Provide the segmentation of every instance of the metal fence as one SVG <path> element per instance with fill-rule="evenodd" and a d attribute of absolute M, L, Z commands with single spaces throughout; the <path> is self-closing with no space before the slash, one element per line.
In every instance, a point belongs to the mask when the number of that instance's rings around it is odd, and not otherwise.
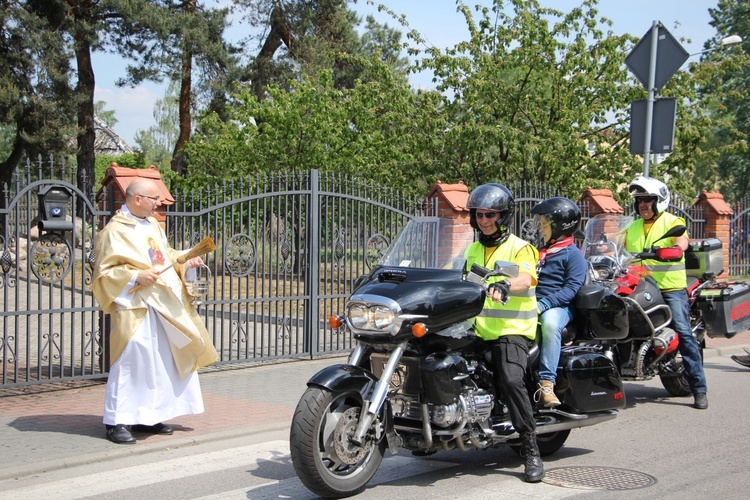
<path fill-rule="evenodd" d="M 167 213 L 167 232 L 174 248 L 187 249 L 208 235 L 218 244 L 216 252 L 205 257 L 211 278 L 208 296 L 198 305 L 220 356 L 218 365 L 335 353 L 351 349 L 351 337 L 329 327 L 325 318 L 341 311 L 354 279 L 367 271 L 410 217 L 434 214 L 432 204 L 401 195 L 397 190 L 339 175 L 311 172 L 258 176 L 191 192 L 173 193 L 178 201 Z M 104 226 L 112 213 L 106 192 L 85 194 L 76 188 L 77 171 L 64 162 L 38 160 L 18 169 L 10 186 L 5 186 L 0 211 L 2 334 L 0 338 L 0 387 L 104 377 L 108 369 L 107 317 L 102 315 L 89 289 L 93 272 L 96 229 Z M 58 198 L 57 215 L 50 215 L 40 200 Z"/>
<path fill-rule="evenodd" d="M 730 233 L 729 272 L 729 276 L 746 276 L 750 275 L 750 197 L 745 198 L 732 204 L 733 214 L 730 224 Z"/>
<path fill-rule="evenodd" d="M 354 280 L 373 266 L 394 237 L 410 218 L 438 213 L 434 202 L 402 196 L 397 190 L 341 175 L 311 171 L 257 176 L 193 191 L 172 193 L 177 202 L 167 210 L 167 234 L 174 249 L 188 249 L 207 236 L 213 237 L 218 250 L 204 257 L 210 278 L 208 292 L 198 307 L 220 356 L 217 366 L 340 353 L 352 348 L 350 334 L 329 327 L 325 318 L 341 312 Z M 71 162 L 37 161 L 18 169 L 11 185 L 4 188 L 0 213 L 0 293 L 2 332 L 0 339 L 0 387 L 105 377 L 108 369 L 107 342 L 107 317 L 102 315 L 89 289 L 95 261 L 94 248 L 97 228 L 103 227 L 113 212 L 105 189 L 98 195 L 81 192 L 76 186 L 77 173 Z M 523 236 L 530 209 L 541 200 L 564 193 L 539 183 L 510 184 L 516 203 L 512 232 Z M 702 237 L 702 214 L 676 200 L 675 212 L 689 219 L 692 237 Z M 59 202 L 60 214 L 52 215 L 39 199 Z M 581 206 L 584 222 L 588 219 L 588 206 Z"/>

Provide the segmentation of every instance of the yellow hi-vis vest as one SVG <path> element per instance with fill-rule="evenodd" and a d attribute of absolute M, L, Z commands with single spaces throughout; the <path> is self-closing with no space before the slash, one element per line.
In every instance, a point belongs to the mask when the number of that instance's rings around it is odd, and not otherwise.
<path fill-rule="evenodd" d="M 685 225 L 684 219 L 667 212 L 662 212 L 653 223 L 647 236 L 644 231 L 644 219 L 637 219 L 627 228 L 626 241 L 626 249 L 632 253 L 637 253 L 651 249 L 654 244 L 658 249 L 672 245 L 672 238 L 666 238 L 658 242 L 653 242 L 661 237 L 671 228 L 676 225 Z M 687 286 L 684 254 L 680 261 L 672 262 L 662 262 L 651 259 L 642 260 L 642 264 L 656 281 L 658 288 L 662 290 L 677 289 L 685 289 Z"/>
<path fill-rule="evenodd" d="M 522 335 L 534 340 L 536 333 L 538 316 L 534 285 L 524 292 L 510 292 L 508 302 L 504 305 L 486 297 L 483 309 L 475 319 L 475 328 L 478 336 L 485 340 L 495 340 L 501 336 L 512 335 Z M 509 235 L 508 239 L 497 248 L 488 262 L 484 263 L 485 255 L 485 247 L 479 242 L 472 243 L 466 250 L 466 255 L 467 270 L 475 263 L 493 270 L 496 261 L 507 261 L 514 262 L 519 251 L 527 245 L 538 255 L 536 249 L 527 242 L 514 235 Z M 493 278 L 489 282 L 502 281 L 502 277 Z"/>

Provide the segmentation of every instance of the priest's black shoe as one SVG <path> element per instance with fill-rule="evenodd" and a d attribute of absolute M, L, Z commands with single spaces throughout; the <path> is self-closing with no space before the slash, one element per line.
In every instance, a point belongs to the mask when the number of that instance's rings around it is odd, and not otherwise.
<path fill-rule="evenodd" d="M 136 440 L 126 426 L 122 424 L 118 424 L 116 425 L 106 425 L 106 435 L 107 439 L 117 444 L 135 444 Z"/>
<path fill-rule="evenodd" d="M 173 428 L 165 424 L 161 423 L 156 423 L 158 424 L 147 426 L 149 425 L 142 425 L 140 424 L 132 425 L 131 428 L 134 432 L 140 432 L 152 434 L 169 435 L 173 435 Z"/>

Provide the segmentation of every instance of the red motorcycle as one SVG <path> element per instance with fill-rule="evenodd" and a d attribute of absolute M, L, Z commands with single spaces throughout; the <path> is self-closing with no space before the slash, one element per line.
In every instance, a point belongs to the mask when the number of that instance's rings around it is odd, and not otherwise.
<path fill-rule="evenodd" d="M 586 312 L 588 286 L 593 293 L 602 286 L 611 292 L 607 298 L 611 311 L 608 328 L 621 333 L 608 339 L 587 338 L 579 343 L 586 344 L 595 342 L 601 345 L 618 367 L 623 380 L 648 380 L 658 375 L 665 389 L 673 396 L 685 396 L 691 393 L 678 348 L 680 336 L 671 328 L 672 314 L 655 281 L 641 264 L 643 259 L 653 259 L 668 263 L 682 258 L 682 250 L 675 248 L 652 248 L 638 254 L 630 254 L 624 247 L 625 231 L 634 218 L 620 215 L 604 214 L 593 218 L 587 223 L 584 251 L 590 266 L 589 278 L 579 294 L 576 304 L 578 311 L 575 322 L 578 330 L 595 332 L 599 329 L 590 327 L 591 318 Z M 692 332 L 702 350 L 705 346 L 706 323 L 703 293 L 707 290 L 718 290 L 722 287 L 714 280 L 721 271 L 721 244 L 718 240 L 693 243 L 685 255 L 689 274 L 688 291 Z M 672 229 L 658 239 L 680 236 L 686 229 L 684 225 Z M 727 337 L 726 331 L 717 333 Z M 592 297 L 588 302 L 596 302 Z"/>

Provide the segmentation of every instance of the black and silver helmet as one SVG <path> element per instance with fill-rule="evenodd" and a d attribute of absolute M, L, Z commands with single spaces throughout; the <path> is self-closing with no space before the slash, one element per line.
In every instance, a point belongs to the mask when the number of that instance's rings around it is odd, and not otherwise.
<path fill-rule="evenodd" d="M 506 240 L 510 232 L 509 225 L 515 209 L 514 197 L 508 188 L 501 184 L 497 183 L 487 183 L 479 186 L 472 191 L 469 198 L 468 205 L 470 212 L 470 222 L 472 227 L 479 232 L 479 242 L 485 246 L 497 246 Z M 480 231 L 476 219 L 476 213 L 477 209 L 499 212 L 495 223 L 497 231 L 491 235 L 486 235 Z"/>

